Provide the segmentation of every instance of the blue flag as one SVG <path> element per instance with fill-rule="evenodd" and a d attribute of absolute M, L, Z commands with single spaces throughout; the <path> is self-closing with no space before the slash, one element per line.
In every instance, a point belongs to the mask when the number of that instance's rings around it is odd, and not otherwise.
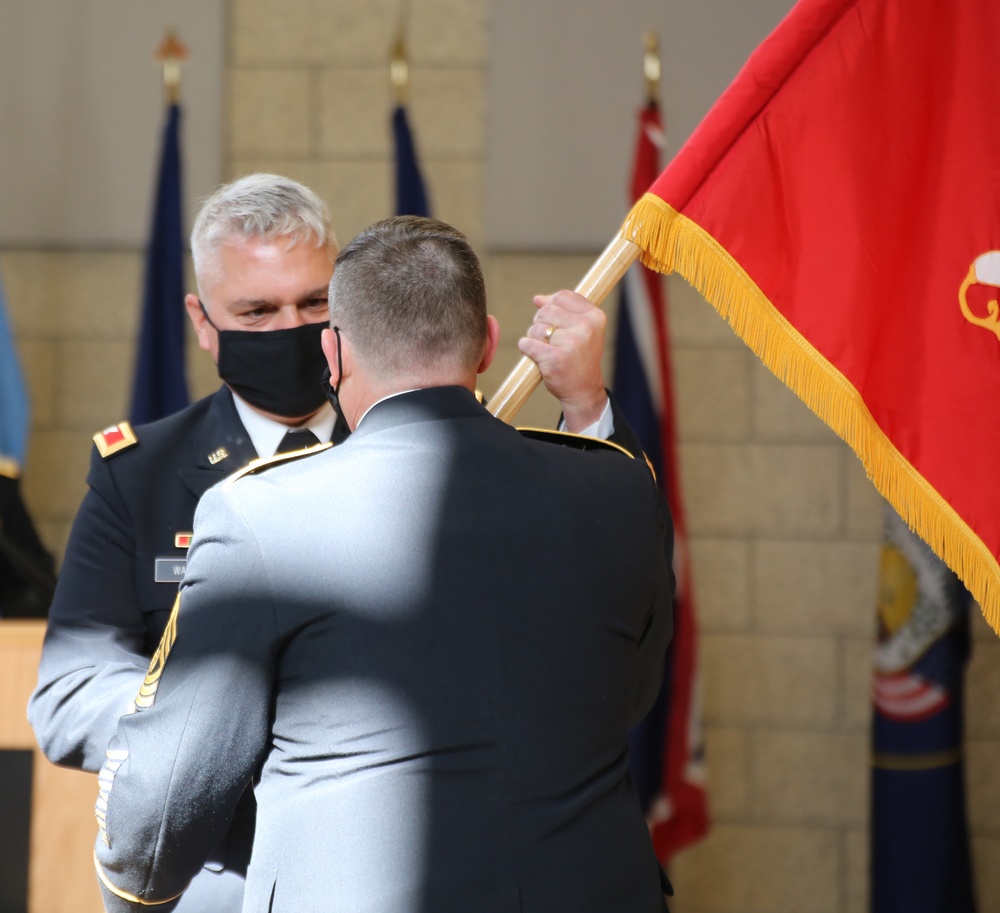
<path fill-rule="evenodd" d="M 129 421 L 136 424 L 152 421 L 177 411 L 189 403 L 185 373 L 185 344 L 184 281 L 180 141 L 180 110 L 178 104 L 169 105 L 164 134 L 149 246 L 147 252 L 141 325 Z"/>
<path fill-rule="evenodd" d="M 16 477 L 24 461 L 29 427 L 29 406 L 26 388 L 7 315 L 2 285 L 0 285 L 0 473 Z"/>
<path fill-rule="evenodd" d="M 969 595 L 957 576 L 910 530 L 896 512 L 886 505 L 878 610 L 879 640 L 874 652 L 873 702 L 872 859 L 872 913 L 974 913 L 975 909 L 964 784 L 963 718 L 964 673 L 969 653 Z"/>
<path fill-rule="evenodd" d="M 0 284 L 0 617 L 43 617 L 47 612 L 55 582 L 52 558 L 41 541 L 22 498 L 20 480 L 27 449 L 30 413 L 27 392 L 7 315 L 2 286 Z"/>
<path fill-rule="evenodd" d="M 409 125 L 405 107 L 398 104 L 393 110 L 392 121 L 395 155 L 396 193 L 396 215 L 430 216 L 430 208 L 427 193 L 417 158 L 414 140 Z"/>

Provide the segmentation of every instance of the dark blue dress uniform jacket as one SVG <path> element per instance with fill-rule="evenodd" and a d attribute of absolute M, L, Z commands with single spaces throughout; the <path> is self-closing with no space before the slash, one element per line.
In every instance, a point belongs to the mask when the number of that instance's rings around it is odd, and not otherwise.
<path fill-rule="evenodd" d="M 206 494 L 198 510 L 196 539 L 178 606 L 147 676 L 139 711 L 122 719 L 102 773 L 102 804 L 107 818 L 95 847 L 109 911 L 133 910 L 174 897 L 197 871 L 228 824 L 247 782 L 254 781 L 259 814 L 244 910 L 305 913 L 654 913 L 663 909 L 658 865 L 627 771 L 626 733 L 655 700 L 671 628 L 672 576 L 663 558 L 672 536 L 671 521 L 646 463 L 609 450 L 586 453 L 528 439 L 492 417 L 461 387 L 405 393 L 376 405 L 345 444 L 230 481 Z"/>
<path fill-rule="evenodd" d="M 88 480 L 89 489 L 75 519 L 50 612 L 37 686 L 29 704 L 29 718 L 43 753 L 54 763 L 98 772 L 118 721 L 137 694 L 173 606 L 187 549 L 175 546 L 177 533 L 191 533 L 196 505 L 206 490 L 258 456 L 236 412 L 231 392 L 225 387 L 167 419 L 136 428 L 138 443 L 104 458 L 94 448 Z M 244 832 L 233 847 L 221 846 L 212 861 L 245 869 L 252 832 L 252 803 L 240 813 Z M 156 583 L 156 559 L 168 559 L 160 574 L 174 579 Z"/>

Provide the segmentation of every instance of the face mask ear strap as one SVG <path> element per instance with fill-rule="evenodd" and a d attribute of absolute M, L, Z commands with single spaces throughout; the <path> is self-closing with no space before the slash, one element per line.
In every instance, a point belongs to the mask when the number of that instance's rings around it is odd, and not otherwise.
<path fill-rule="evenodd" d="M 332 328 L 337 340 L 337 352 L 338 380 L 336 386 L 333 388 L 334 396 L 339 398 L 339 391 L 343 378 L 342 349 L 340 332 L 340 328 L 336 326 Z"/>
<path fill-rule="evenodd" d="M 215 332 L 220 332 L 218 328 L 211 319 L 203 302 L 200 298 L 200 296 L 197 300 L 200 308 L 205 318 L 211 327 L 217 331 Z"/>
<path fill-rule="evenodd" d="M 340 331 L 339 327 L 331 327 L 337 339 L 337 354 L 338 380 L 335 386 L 331 384 L 332 373 L 328 364 L 324 370 L 322 378 L 322 383 L 324 394 L 337 413 L 341 415 L 339 400 L 339 391 L 343 377 L 342 354 Z"/>

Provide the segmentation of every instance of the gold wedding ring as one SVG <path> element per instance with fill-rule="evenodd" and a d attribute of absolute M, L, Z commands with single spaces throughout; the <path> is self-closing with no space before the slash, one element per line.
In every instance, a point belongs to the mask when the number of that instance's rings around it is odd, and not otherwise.
<path fill-rule="evenodd" d="M 549 326 L 544 335 L 544 342 L 549 343 L 556 329 L 557 328 L 553 326 Z"/>

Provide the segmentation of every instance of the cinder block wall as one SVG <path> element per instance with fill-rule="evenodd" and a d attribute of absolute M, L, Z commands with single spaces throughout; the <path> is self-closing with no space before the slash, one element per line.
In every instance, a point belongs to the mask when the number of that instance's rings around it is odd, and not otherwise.
<path fill-rule="evenodd" d="M 869 667 L 880 534 L 880 503 L 853 454 L 759 364 L 710 307 L 680 281 L 669 285 L 683 481 L 700 625 L 700 655 L 713 827 L 709 840 L 678 857 L 673 868 L 679 913 L 863 913 L 867 908 Z M 401 10 L 397 0 L 230 0 L 225 170 L 228 178 L 261 168 L 287 173 L 312 185 L 330 204 L 341 240 L 392 210 L 387 59 Z M 84 485 L 92 433 L 126 415 L 142 262 L 139 252 L 6 250 L 0 256 L 10 312 L 30 387 L 35 418 L 24 491 L 46 542 L 60 556 Z M 436 214 L 462 228 L 482 250 L 487 66 L 490 54 L 488 0 L 423 0 L 409 5 L 411 115 Z M 1000 781 L 992 774 L 1000 750 L 1000 643 L 977 616 L 968 692 L 968 780 L 981 910 L 1000 908 Z M 483 252 L 492 307 L 504 329 L 504 345 L 482 388 L 490 394 L 517 361 L 516 339 L 532 317 L 531 294 L 576 284 L 598 251 L 559 256 Z M 191 344 L 188 375 L 195 395 L 205 395 L 217 384 L 210 360 Z M 524 424 L 552 424 L 557 407 L 540 391 L 519 416 Z"/>

